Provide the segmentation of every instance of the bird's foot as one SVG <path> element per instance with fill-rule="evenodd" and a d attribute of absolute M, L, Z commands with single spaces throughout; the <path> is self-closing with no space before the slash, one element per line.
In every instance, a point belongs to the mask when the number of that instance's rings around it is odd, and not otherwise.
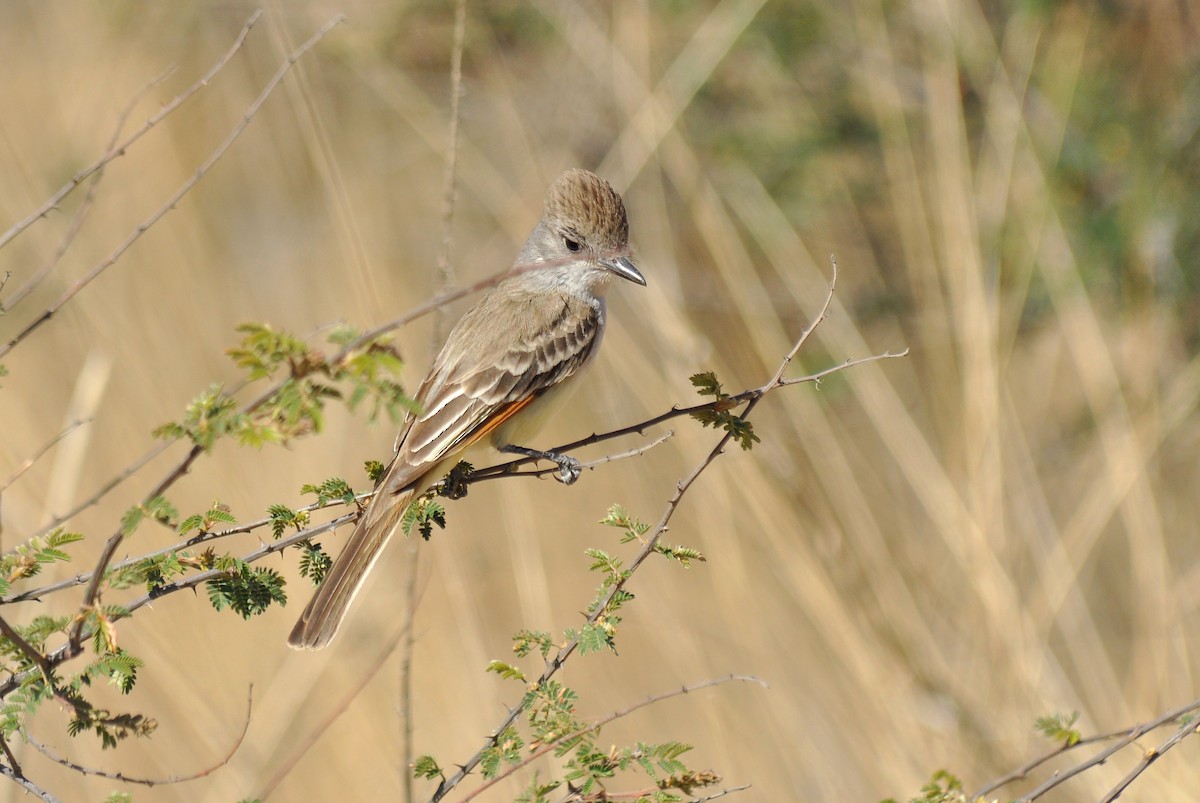
<path fill-rule="evenodd" d="M 542 451 L 509 444 L 499 448 L 501 452 L 513 453 L 536 459 L 542 459 L 554 462 L 558 467 L 558 471 L 554 474 L 555 478 L 566 485 L 570 485 L 578 480 L 582 472 L 581 463 L 576 459 L 568 455 L 546 451 Z"/>

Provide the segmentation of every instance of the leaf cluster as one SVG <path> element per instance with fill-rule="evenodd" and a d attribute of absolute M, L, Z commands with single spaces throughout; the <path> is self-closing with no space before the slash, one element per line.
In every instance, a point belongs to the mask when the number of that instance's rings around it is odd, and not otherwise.
<path fill-rule="evenodd" d="M 1080 713 L 1076 711 L 1068 715 L 1061 713 L 1056 713 L 1039 717 L 1035 721 L 1035 729 L 1049 739 L 1060 743 L 1066 747 L 1071 747 L 1077 744 L 1082 737 L 1080 731 L 1072 727 L 1078 719 Z"/>
<path fill-rule="evenodd" d="M 0 637 L 0 652 L 5 658 L 10 672 L 23 676 L 23 680 L 0 706 L 0 735 L 7 739 L 20 730 L 46 700 L 56 699 L 68 705 L 72 712 L 67 731 L 73 736 L 86 732 L 93 732 L 106 750 L 131 735 L 147 736 L 156 728 L 156 722 L 140 714 L 112 711 L 94 706 L 85 696 L 85 690 L 103 677 L 122 694 L 128 694 L 133 688 L 143 661 L 117 645 L 114 622 L 129 615 L 127 610 L 119 606 L 97 606 L 82 613 L 84 633 L 89 634 L 94 657 L 81 670 L 63 682 L 53 671 L 33 662 L 28 654 L 10 639 Z M 66 638 L 77 618 L 41 616 L 14 630 L 33 649 L 43 655 L 47 653 L 47 642 L 53 638 Z"/>
<path fill-rule="evenodd" d="M 754 431 L 751 422 L 731 412 L 742 403 L 725 392 L 713 372 L 703 372 L 690 376 L 690 381 L 697 389 L 699 395 L 713 397 L 713 401 L 704 407 L 692 412 L 691 416 L 707 427 L 723 429 L 745 450 L 750 450 L 760 439 Z"/>
<path fill-rule="evenodd" d="M 165 423 L 154 431 L 155 437 L 166 439 L 187 439 L 207 453 L 221 437 L 234 436 L 240 444 L 260 447 L 269 443 L 280 444 L 323 429 L 326 403 L 332 399 L 343 400 L 353 412 L 368 398 L 372 405 L 368 416 L 373 420 L 384 410 L 395 421 L 414 406 L 396 379 L 403 365 L 399 354 L 387 339 L 372 340 L 335 360 L 291 334 L 261 323 L 245 323 L 236 328 L 242 336 L 240 343 L 226 351 L 250 382 L 276 379 L 277 385 L 262 402 L 244 410 L 220 384 L 213 384 L 187 406 L 182 421 Z M 330 334 L 329 342 L 343 346 L 358 341 L 358 332 L 341 326 Z"/>
<path fill-rule="evenodd" d="M 178 511 L 168 500 L 161 496 L 156 496 L 148 501 L 134 505 L 123 514 L 121 521 L 121 529 L 124 535 L 130 535 L 147 519 L 158 522 L 166 526 L 174 528 L 178 515 Z"/>
<path fill-rule="evenodd" d="M 208 596 L 213 607 L 219 611 L 228 608 L 246 619 L 264 612 L 272 602 L 286 606 L 287 598 L 285 590 L 286 581 L 278 571 L 267 567 L 255 567 L 237 558 L 226 556 L 217 560 L 217 568 L 222 570 L 223 574 L 207 583 Z"/>
<path fill-rule="evenodd" d="M 929 782 L 922 786 L 920 793 L 916 796 L 909 799 L 908 803 L 971 803 L 963 789 L 963 783 L 958 777 L 944 769 L 934 772 Z M 880 803 L 898 803 L 894 798 L 888 798 Z"/>
<path fill-rule="evenodd" d="M 634 541 L 645 543 L 644 536 L 651 526 L 631 517 L 620 504 L 613 504 L 599 524 L 616 528 L 624 531 L 619 543 L 626 544 Z M 706 562 L 706 557 L 696 549 L 680 545 L 663 544 L 661 540 L 654 545 L 654 552 L 676 561 L 685 568 L 690 568 L 692 561 Z"/>
<path fill-rule="evenodd" d="M 214 500 L 208 511 L 203 513 L 190 515 L 181 522 L 178 528 L 181 536 L 186 536 L 193 530 L 197 530 L 201 534 L 210 533 L 219 524 L 236 524 L 237 520 L 229 506 Z"/>
<path fill-rule="evenodd" d="M 414 528 L 418 531 L 424 541 L 429 541 L 431 537 L 433 526 L 437 525 L 439 529 L 444 529 L 446 525 L 445 509 L 434 497 L 434 492 L 430 491 L 417 499 L 406 508 L 401 520 L 402 530 L 406 536 L 411 536 Z"/>
<path fill-rule="evenodd" d="M 43 566 L 50 563 L 71 561 L 70 555 L 62 548 L 83 539 L 82 534 L 67 532 L 60 527 L 44 536 L 33 538 L 0 556 L 0 596 L 8 594 L 12 584 L 20 580 L 35 576 L 41 571 Z"/>
<path fill-rule="evenodd" d="M 495 659 L 488 664 L 487 671 L 528 685 L 520 707 L 525 714 L 528 741 L 514 725 L 502 730 L 480 756 L 480 766 L 485 778 L 494 778 L 505 764 L 520 763 L 523 748 L 533 752 L 548 749 L 562 760 L 562 778 L 546 781 L 535 775 L 518 800 L 530 803 L 549 801 L 549 795 L 566 784 L 580 799 L 605 799 L 605 785 L 631 771 L 638 771 L 650 778 L 656 790 L 635 799 L 646 801 L 677 801 L 694 789 L 719 783 L 721 777 L 710 771 L 691 771 L 679 758 L 692 747 L 679 741 L 654 744 L 639 742 L 632 746 L 604 750 L 599 747 L 600 726 L 584 721 L 577 716 L 578 693 L 553 678 L 532 681 L 520 667 Z M 520 630 L 513 636 L 512 649 L 520 659 L 538 653 L 544 661 L 565 645 L 576 641 L 580 655 L 607 649 L 615 651 L 616 629 L 621 620 L 615 612 L 635 597 L 621 587 L 630 574 L 621 559 L 597 548 L 584 550 L 591 560 L 590 568 L 603 575 L 597 594 L 585 612 L 586 622 L 579 628 L 567 628 L 560 643 L 547 631 Z M 649 528 L 618 505 L 611 506 L 601 524 L 622 530 L 621 543 L 644 542 Z M 666 547 L 654 550 L 686 567 L 694 560 L 705 560 L 699 552 L 685 547 Z M 416 777 L 432 778 L 442 774 L 436 762 L 428 755 L 416 764 L 423 769 Z"/>

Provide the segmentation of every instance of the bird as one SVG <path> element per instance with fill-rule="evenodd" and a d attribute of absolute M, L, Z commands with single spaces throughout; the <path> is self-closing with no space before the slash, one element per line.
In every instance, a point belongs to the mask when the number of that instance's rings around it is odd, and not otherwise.
<path fill-rule="evenodd" d="M 596 355 L 606 326 L 605 294 L 614 276 L 645 287 L 646 281 L 628 251 L 629 224 L 621 195 L 605 180 L 585 169 L 571 168 L 560 174 L 547 191 L 542 215 L 515 260 L 513 275 L 500 282 L 466 313 L 452 329 L 414 397 L 414 411 L 408 415 L 396 440 L 394 455 L 347 542 L 289 635 L 288 644 L 295 649 L 321 650 L 335 637 L 354 599 L 410 504 L 428 490 L 474 444 L 489 444 L 501 452 L 554 461 L 559 467 L 558 478 L 569 484 L 579 476 L 579 463 L 572 457 L 530 448 L 527 443 L 562 398 L 562 391 Z"/>

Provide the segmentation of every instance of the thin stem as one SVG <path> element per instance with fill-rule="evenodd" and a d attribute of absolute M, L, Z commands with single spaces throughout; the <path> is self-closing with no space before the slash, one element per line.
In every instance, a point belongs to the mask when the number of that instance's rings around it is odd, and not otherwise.
<path fill-rule="evenodd" d="M 246 715 L 240 732 L 228 752 L 215 763 L 197 772 L 184 776 L 172 776 L 167 778 L 157 779 L 130 776 L 118 771 L 110 771 L 87 767 L 76 763 L 64 757 L 59 756 L 48 747 L 26 733 L 26 740 L 51 760 L 67 768 L 84 775 L 92 775 L 122 782 L 150 787 L 177 784 L 206 777 L 227 764 L 241 747 L 251 722 L 253 686 L 248 693 Z"/>
<path fill-rule="evenodd" d="M 205 75 L 163 107 L 159 112 L 147 119 L 146 123 L 137 131 L 120 143 L 112 147 L 96 161 L 76 173 L 65 185 L 27 217 L 13 226 L 0 237 L 0 249 L 52 210 L 71 192 L 90 176 L 105 167 L 108 163 L 125 154 L 130 147 L 166 117 L 202 89 L 206 87 L 240 49 L 250 31 L 262 16 L 262 11 L 258 10 L 251 15 L 230 48 Z"/>

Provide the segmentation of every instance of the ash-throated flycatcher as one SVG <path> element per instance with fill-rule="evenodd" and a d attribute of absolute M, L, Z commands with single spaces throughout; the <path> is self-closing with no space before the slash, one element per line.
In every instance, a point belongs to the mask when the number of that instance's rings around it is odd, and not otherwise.
<path fill-rule="evenodd" d="M 628 256 L 628 224 L 622 198 L 606 181 L 587 171 L 573 168 L 560 175 L 549 189 L 542 215 L 516 260 L 516 266 L 546 264 L 504 280 L 468 311 L 452 330 L 415 397 L 418 412 L 409 415 L 396 444 L 396 454 L 345 547 L 290 634 L 289 646 L 302 649 L 321 649 L 334 637 L 351 603 L 409 504 L 443 475 L 460 452 L 486 436 L 497 450 L 554 460 L 567 483 L 578 477 L 578 463 L 569 457 L 530 449 L 523 445 L 546 409 L 548 400 L 595 356 L 605 325 L 604 291 L 614 274 L 644 286 L 645 280 Z"/>

